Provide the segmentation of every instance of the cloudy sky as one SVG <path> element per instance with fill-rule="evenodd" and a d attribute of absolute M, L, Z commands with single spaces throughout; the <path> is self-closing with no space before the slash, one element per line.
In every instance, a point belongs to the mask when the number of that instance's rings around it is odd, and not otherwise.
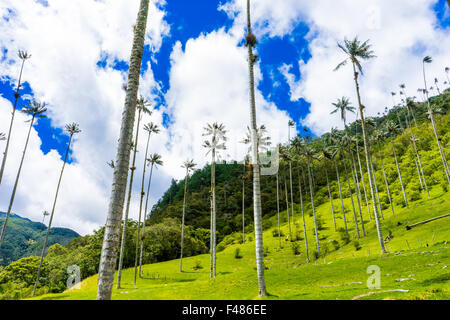
<path fill-rule="evenodd" d="M 105 164 L 115 157 L 125 93 L 122 88 L 126 81 L 133 29 L 139 4 L 137 0 L 0 0 L 0 133 L 8 130 L 20 65 L 17 50 L 27 50 L 33 57 L 26 62 L 23 78 L 25 82 L 18 106 L 19 110 L 32 97 L 49 104 L 48 119 L 42 119 L 34 126 L 12 212 L 39 221 L 44 210 L 50 210 L 68 139 L 63 130 L 65 123 L 78 122 L 83 132 L 75 138 L 68 166 L 64 176 L 54 222 L 55 226 L 72 228 L 85 235 L 105 223 L 113 171 Z M 391 91 L 398 91 L 399 83 L 406 83 L 408 95 L 418 95 L 417 89 L 423 87 L 421 76 L 421 59 L 428 54 L 435 60 L 429 67 L 429 84 L 437 77 L 442 90 L 446 80 L 445 67 L 450 65 L 450 13 L 445 0 L 319 0 L 313 1 L 291 0 L 253 0 L 253 19 L 258 40 L 257 91 L 257 123 L 267 125 L 274 143 L 287 141 L 287 123 L 290 118 L 296 122 L 298 132 L 305 125 L 319 136 L 334 126 L 342 126 L 336 115 L 330 116 L 331 103 L 345 95 L 356 101 L 351 71 L 348 67 L 333 73 L 334 67 L 345 58 L 337 47 L 336 42 L 358 35 L 361 40 L 370 39 L 378 58 L 364 65 L 365 74 L 361 81 L 363 100 L 371 116 L 392 105 Z M 222 159 L 241 159 L 247 148 L 238 142 L 244 137 L 249 120 L 247 60 L 243 40 L 245 32 L 244 0 L 151 0 L 140 91 L 152 104 L 153 114 L 143 118 L 143 123 L 154 122 L 160 126 L 162 132 L 151 139 L 150 152 L 162 154 L 164 166 L 155 171 L 151 197 L 152 206 L 161 196 L 173 179 L 181 179 L 183 175 L 182 162 L 191 157 L 202 167 L 206 162 L 202 133 L 205 123 L 218 121 L 224 123 L 228 131 L 228 150 L 222 153 Z M 17 113 L 4 179 L 0 187 L 0 211 L 6 211 L 27 133 L 26 116 Z M 130 217 L 137 218 L 140 177 L 139 173 L 135 184 Z M 145 141 L 141 138 L 137 160 L 138 173 L 143 167 Z M 5 142 L 0 140 L 0 151 L 4 150 Z"/>

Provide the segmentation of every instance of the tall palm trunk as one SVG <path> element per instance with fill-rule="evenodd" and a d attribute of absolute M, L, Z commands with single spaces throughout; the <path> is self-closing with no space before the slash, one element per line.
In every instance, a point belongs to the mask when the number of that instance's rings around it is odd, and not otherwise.
<path fill-rule="evenodd" d="M 30 124 L 24 149 L 18 171 L 16 177 L 15 182 L 10 200 L 7 213 L 3 225 L 0 237 L 0 248 L 2 244 L 2 243 L 4 239 L 7 223 L 11 212 L 15 197 L 18 184 L 21 172 L 29 141 L 31 130 L 33 126 L 35 120 L 35 116 L 33 116 Z"/>
<path fill-rule="evenodd" d="M 353 153 L 350 149 L 350 163 L 353 180 L 354 183 L 356 196 L 358 205 L 361 222 L 362 232 L 363 230 L 363 236 L 365 237 L 366 235 L 364 223 L 360 198 L 359 182 L 357 176 L 354 163 Z"/>
<path fill-rule="evenodd" d="M 416 157 L 414 159 L 415 164 L 418 172 L 419 180 L 423 191 L 424 188 L 428 195 L 429 198 L 430 196 L 429 191 L 427 186 L 426 179 L 424 174 L 422 165 L 420 155 L 417 148 L 416 141 L 413 128 L 412 127 L 408 118 L 408 115 L 410 112 L 408 105 L 407 108 L 408 113 L 406 117 L 406 123 L 411 132 L 411 138 L 410 140 Z M 416 127 L 417 129 L 417 125 L 416 123 Z"/>
<path fill-rule="evenodd" d="M 360 237 L 358 222 L 355 208 L 351 186 L 350 179 L 348 173 L 345 156 L 342 162 L 344 163 L 345 176 L 348 184 L 349 192 L 352 206 L 353 216 L 354 214 L 355 227 L 358 240 Z"/>
<path fill-rule="evenodd" d="M 20 92 L 21 82 L 22 76 L 25 59 L 23 59 L 22 62 L 18 83 L 17 89 L 14 96 L 15 100 L 12 113 L 11 120 L 9 128 L 8 135 L 1 167 L 0 170 L 0 185 L 2 182 L 2 180 L 5 168 L 8 152 L 11 137 L 12 129 L 14 121 L 17 104 L 17 103 L 20 96 L 19 90 Z M 1 240 L 0 243 L 1 245 Z"/>
<path fill-rule="evenodd" d="M 279 245 L 279 249 L 281 249 L 281 237 L 280 220 L 280 214 L 279 197 L 279 175 L 277 171 L 276 177 L 276 181 L 277 199 L 277 212 L 278 230 L 278 235 Z"/>
<path fill-rule="evenodd" d="M 265 273 L 263 246 L 262 210 L 260 188 L 260 168 L 258 154 L 257 139 L 258 141 L 257 131 L 255 93 L 254 74 L 254 63 L 255 57 L 253 54 L 253 44 L 248 42 L 248 58 L 249 74 L 250 96 L 250 113 L 252 136 L 253 172 L 254 215 L 255 237 L 256 261 L 259 292 L 259 296 L 262 297 L 266 296 Z M 248 34 L 247 36 L 250 40 L 251 31 L 250 8 L 250 0 L 247 0 L 247 16 L 248 24 L 247 28 Z"/>
<path fill-rule="evenodd" d="M 373 166 L 373 162 L 372 155 L 370 155 L 370 164 L 372 172 L 374 185 L 377 198 L 377 203 L 379 207 L 380 213 L 381 218 L 384 220 L 384 216 L 383 212 L 380 198 L 379 193 L 376 176 L 375 171 Z"/>
<path fill-rule="evenodd" d="M 341 207 L 342 212 L 344 221 L 345 230 L 348 235 L 348 233 L 347 222 L 345 213 L 345 209 L 343 199 L 342 191 L 340 182 L 340 178 L 339 171 L 336 159 L 334 159 L 334 163 L 336 171 L 337 177 L 338 186 L 340 195 Z"/>
<path fill-rule="evenodd" d="M 333 198 L 331 192 L 329 184 L 329 180 L 328 173 L 326 166 L 325 165 L 325 170 L 326 176 L 327 186 L 330 202 L 331 209 L 333 218 L 335 233 L 337 230 L 337 229 L 335 217 L 333 202 Z"/>
<path fill-rule="evenodd" d="M 378 149 L 381 165 L 383 174 L 387 192 L 388 193 L 388 197 L 391 208 L 393 215 L 395 215 L 395 212 L 391 196 L 389 185 L 386 174 L 384 166 L 383 156 L 382 155 L 380 147 L 378 145 Z"/>
<path fill-rule="evenodd" d="M 315 234 L 317 250 L 317 256 L 320 257 L 320 246 L 319 242 L 318 229 L 316 217 L 314 201 L 314 193 L 312 179 L 312 175 L 309 156 L 307 159 L 308 173 L 309 179 L 310 191 L 312 208 L 314 221 Z"/>
<path fill-rule="evenodd" d="M 140 230 L 142 214 L 142 209 L 143 201 L 145 194 L 144 190 L 145 184 L 145 180 L 146 168 L 149 144 L 151 135 L 151 132 L 149 132 L 148 135 L 144 160 L 143 167 L 143 172 L 141 186 L 140 202 L 139 211 L 138 222 L 136 236 L 135 260 L 134 283 L 135 285 L 137 280 L 138 266 L 139 251 L 140 243 Z M 138 120 L 138 126 L 139 124 L 139 118 Z M 145 217 L 144 219 L 144 224 L 145 222 Z"/>
<path fill-rule="evenodd" d="M 210 238 L 211 247 L 210 251 L 211 255 L 210 278 L 216 277 L 216 220 L 216 212 L 215 179 L 215 165 L 216 157 L 215 153 L 217 152 L 213 148 L 212 153 L 211 179 L 211 233 Z"/>
<path fill-rule="evenodd" d="M 407 208 L 409 208 L 406 194 L 405 189 L 403 183 L 401 172 L 398 161 L 396 150 L 393 138 L 391 138 L 391 140 L 393 151 L 394 156 L 398 173 L 399 179 L 401 186 L 404 198 L 404 201 Z"/>
<path fill-rule="evenodd" d="M 97 300 L 109 300 L 111 299 L 117 253 L 123 209 L 129 166 L 132 136 L 134 123 L 142 60 L 145 38 L 149 5 L 149 0 L 141 0 L 134 37 L 133 46 L 130 62 L 129 74 L 126 95 L 125 108 L 122 117 L 122 121 L 119 144 L 116 159 L 116 169 L 114 172 L 113 185 L 107 219 L 105 228 L 105 232 L 99 268 Z"/>
<path fill-rule="evenodd" d="M 186 173 L 184 190 L 183 209 L 182 216 L 182 220 L 181 239 L 181 244 L 180 263 L 180 272 L 183 272 L 182 265 L 183 259 L 184 239 L 184 232 L 186 208 L 186 202 L 187 186 L 189 173 L 189 169 L 187 167 L 186 169 Z"/>
<path fill-rule="evenodd" d="M 285 186 L 285 190 L 286 206 L 287 217 L 289 229 L 289 239 L 290 241 L 294 240 L 292 238 L 291 225 L 291 221 L 289 211 L 288 193 L 288 190 L 286 177 L 284 177 Z"/>
<path fill-rule="evenodd" d="M 146 221 L 145 223 L 148 207 L 148 205 L 149 197 L 153 171 L 154 163 L 152 163 L 150 173 L 147 189 L 146 201 L 145 205 L 143 226 L 141 236 L 140 254 L 139 263 L 139 275 L 141 278 L 141 271 L 143 259 L 143 254 L 145 233 L 145 229 Z"/>
<path fill-rule="evenodd" d="M 292 174 L 292 161 L 289 161 L 289 165 L 290 183 L 290 190 L 291 206 L 291 210 L 292 220 L 294 232 L 295 232 L 295 214 L 294 209 L 293 192 Z"/>
<path fill-rule="evenodd" d="M 245 242 L 245 180 L 243 177 L 242 182 L 242 225 L 243 241 L 243 245 Z M 277 176 L 277 203 L 279 209 L 278 195 L 278 174 Z M 278 211 L 278 216 L 279 214 L 279 210 Z M 245 169 L 245 166 L 244 167 Z"/>
<path fill-rule="evenodd" d="M 359 87 L 358 78 L 358 73 L 356 69 L 354 61 L 352 64 L 353 66 L 354 78 L 357 94 L 362 126 L 364 146 L 368 173 L 369 180 L 369 184 L 373 203 L 374 213 L 376 224 L 377 232 L 381 250 L 382 254 L 386 252 L 384 244 L 384 240 L 382 235 L 381 226 L 378 215 L 378 211 L 376 205 L 375 192 L 373 182 L 373 175 L 371 174 L 370 155 L 369 145 L 366 127 L 364 115 L 364 107 L 361 101 L 360 91 Z"/>
<path fill-rule="evenodd" d="M 299 191 L 301 208 L 303 225 L 304 234 L 305 246 L 306 255 L 307 263 L 311 262 L 310 261 L 309 254 L 309 249 L 308 242 L 306 225 L 304 211 L 303 199 L 303 195 L 302 184 L 300 178 L 300 171 L 298 176 L 299 182 Z M 301 168 L 302 174 L 304 176 L 303 168 Z M 306 186 L 306 181 L 305 184 Z"/>
<path fill-rule="evenodd" d="M 443 164 L 448 183 L 450 184 L 450 174 L 447 168 L 447 165 L 444 156 L 443 151 L 441 147 L 440 140 L 437 130 L 435 122 L 433 113 L 431 108 L 430 101 L 427 89 L 425 92 L 427 100 L 428 111 L 430 119 L 438 146 Z M 427 88 L 426 74 L 425 69 L 425 61 L 423 64 L 423 76 L 424 80 L 425 88 Z"/>
<path fill-rule="evenodd" d="M 64 161 L 57 186 L 55 197 L 52 209 L 45 239 L 41 253 L 40 262 L 37 273 L 37 275 L 33 291 L 33 297 L 35 296 L 37 287 L 38 286 L 40 274 L 42 266 L 46 248 L 48 243 L 49 234 L 51 230 L 52 223 L 54 216 L 56 205 L 57 200 L 61 183 L 63 174 L 67 161 L 69 152 L 73 137 L 73 133 L 70 136 L 68 147 L 67 147 Z"/>
<path fill-rule="evenodd" d="M 134 145 L 132 165 L 130 169 L 131 170 L 129 186 L 128 187 L 128 192 L 126 208 L 125 212 L 125 216 L 123 224 L 122 235 L 120 248 L 119 265 L 118 270 L 117 289 L 119 289 L 121 285 L 121 280 L 123 265 L 123 259 L 125 254 L 125 250 L 126 236 L 128 224 L 129 211 L 131 203 L 131 199 L 133 187 L 134 177 L 134 173 L 136 169 L 135 165 L 136 163 L 136 158 L 138 143 L 140 122 L 141 118 L 141 109 L 138 112 L 138 120 L 136 129 L 136 133 Z M 136 267 L 135 269 L 135 276 L 136 274 Z"/>
<path fill-rule="evenodd" d="M 371 213 L 370 209 L 369 200 L 366 189 L 364 178 L 364 174 L 362 168 L 360 156 L 359 151 L 358 142 L 356 146 L 357 150 L 357 156 L 359 167 L 361 178 L 361 182 L 363 187 L 364 195 L 366 201 L 367 211 L 368 209 L 369 220 L 371 220 Z"/>

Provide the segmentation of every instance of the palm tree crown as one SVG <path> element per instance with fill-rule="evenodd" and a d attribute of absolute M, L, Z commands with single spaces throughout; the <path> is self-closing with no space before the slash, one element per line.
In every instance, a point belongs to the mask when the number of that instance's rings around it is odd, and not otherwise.
<path fill-rule="evenodd" d="M 6 135 L 4 133 L 0 132 L 0 141 L 6 140 Z"/>
<path fill-rule="evenodd" d="M 42 103 L 37 101 L 38 100 L 32 100 L 30 104 L 29 105 L 25 105 L 21 112 L 26 113 L 24 114 L 30 115 L 34 118 L 44 118 L 47 116 L 44 114 L 47 110 L 46 103 Z"/>
<path fill-rule="evenodd" d="M 338 99 L 336 103 L 332 103 L 332 105 L 336 108 L 330 113 L 332 114 L 336 114 L 334 113 L 340 112 L 340 116 L 346 126 L 346 112 L 349 112 L 354 113 L 355 111 L 355 107 L 353 107 L 348 97 L 343 97 L 340 99 Z"/>
<path fill-rule="evenodd" d="M 156 154 L 151 154 L 147 160 L 150 164 L 154 165 L 159 166 L 163 165 L 163 161 L 161 160 L 162 158 L 160 154 L 154 153 Z"/>
<path fill-rule="evenodd" d="M 345 60 L 338 64 L 334 71 L 336 71 L 347 64 L 349 60 L 356 65 L 356 66 L 362 75 L 363 73 L 361 64 L 360 59 L 364 60 L 368 60 L 376 57 L 373 50 L 371 50 L 371 45 L 369 44 L 369 40 L 362 42 L 356 37 L 352 40 L 345 39 L 343 44 L 338 43 L 339 48 L 348 56 Z"/>
<path fill-rule="evenodd" d="M 185 161 L 183 165 L 182 164 L 182 168 L 185 168 L 186 169 L 188 173 L 194 169 L 196 165 L 193 160 L 194 159 Z"/>
<path fill-rule="evenodd" d="M 65 126 L 65 130 L 69 133 L 70 136 L 74 136 L 73 135 L 81 132 L 81 131 L 78 124 L 76 123 L 70 123 L 72 124 L 68 124 Z"/>

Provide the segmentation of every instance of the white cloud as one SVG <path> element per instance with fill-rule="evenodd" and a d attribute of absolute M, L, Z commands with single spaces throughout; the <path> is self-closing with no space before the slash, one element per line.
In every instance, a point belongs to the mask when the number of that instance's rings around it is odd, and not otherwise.
<path fill-rule="evenodd" d="M 49 104 L 49 116 L 54 127 L 63 128 L 66 123 L 78 122 L 82 130 L 73 146 L 73 156 L 75 162 L 67 166 L 58 202 L 54 225 L 70 227 L 84 234 L 105 223 L 113 173 L 105 162 L 115 158 L 115 150 L 119 134 L 122 110 L 125 97 L 122 86 L 126 81 L 126 74 L 111 68 L 109 64 L 114 60 L 129 61 L 132 39 L 139 3 L 124 0 L 107 1 L 79 0 L 75 1 L 49 0 L 47 7 L 32 0 L 15 1 L 5 0 L 0 3 L 0 30 L 0 49 L 7 49 L 6 58 L 0 65 L 0 74 L 8 76 L 15 84 L 19 66 L 17 56 L 17 49 L 27 49 L 33 56 L 25 65 L 24 78 L 30 85 L 36 98 Z M 62 161 L 56 150 L 44 155 L 40 149 L 41 141 L 34 130 L 13 209 L 18 214 L 38 220 L 43 210 L 50 210 Z M 16 121 L 5 174 L 5 181 L 0 187 L 0 210 L 6 211 L 24 141 L 21 116 Z M 159 50 L 163 37 L 168 36 L 169 28 L 165 21 L 163 7 L 166 1 L 151 1 L 147 39 L 152 51 Z M 151 68 L 142 76 L 142 91 L 150 100 L 154 100 L 153 90 L 156 84 Z M 0 131 L 6 132 L 9 125 L 11 104 L 3 99 L 0 111 Z M 156 173 L 154 183 L 154 195 L 161 195 L 170 180 L 167 175 Z M 105 69 L 97 68 L 97 62 L 107 56 L 109 62 Z M 156 111 L 147 121 L 162 122 L 162 116 Z M 136 204 L 138 200 L 133 197 L 133 205 L 130 217 L 137 217 Z M 161 148 L 162 143 L 155 141 L 151 148 Z M 138 162 L 143 164 L 143 156 L 139 152 Z M 136 178 L 135 191 L 141 182 Z"/>

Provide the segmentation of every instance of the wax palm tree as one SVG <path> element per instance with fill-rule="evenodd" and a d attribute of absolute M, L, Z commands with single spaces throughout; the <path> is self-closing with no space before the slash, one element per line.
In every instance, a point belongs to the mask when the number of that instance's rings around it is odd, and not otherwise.
<path fill-rule="evenodd" d="M 213 123 L 214 124 L 209 124 L 204 128 L 205 134 L 204 132 L 203 136 L 211 136 L 211 141 L 205 141 L 203 147 L 208 149 L 207 156 L 210 152 L 212 157 L 211 166 L 211 224 L 210 247 L 211 255 L 210 276 L 211 278 L 216 276 L 216 208 L 215 185 L 215 176 L 216 154 L 219 150 L 226 150 L 225 141 L 227 140 L 226 136 L 226 132 L 225 128 L 223 124 Z"/>
<path fill-rule="evenodd" d="M 332 128 L 331 133 L 325 137 L 325 140 L 328 145 L 329 149 L 332 150 L 331 154 L 331 159 L 333 160 L 336 172 L 337 179 L 340 197 L 341 205 L 341 209 L 343 217 L 345 230 L 348 235 L 348 233 L 347 223 L 344 204 L 343 199 L 342 190 L 340 182 L 340 177 L 339 170 L 336 157 L 337 155 L 337 142 L 340 138 L 340 134 L 338 130 L 334 128 Z"/>
<path fill-rule="evenodd" d="M 329 183 L 329 177 L 326 163 L 324 163 L 325 174 L 326 176 L 327 188 L 329 197 L 333 220 L 335 232 L 337 231 L 337 227 L 336 222 L 334 208 L 333 203 L 333 199 L 330 188 Z M 321 152 L 321 156 L 325 161 L 328 160 L 332 160 L 332 154 L 329 150 L 329 148 L 325 145 L 323 145 L 322 148 Z"/>
<path fill-rule="evenodd" d="M 309 254 L 309 250 L 307 234 L 306 224 L 304 212 L 303 193 L 302 183 L 300 175 L 301 172 L 303 177 L 304 175 L 303 169 L 301 165 L 301 159 L 300 155 L 304 144 L 303 140 L 299 134 L 292 142 L 293 150 L 296 155 L 296 159 L 298 164 L 298 173 L 299 193 L 301 210 L 305 242 L 306 260 L 308 264 L 310 261 Z M 304 181 L 305 185 L 307 183 Z"/>
<path fill-rule="evenodd" d="M 260 188 L 260 168 L 257 147 L 257 130 L 256 111 L 255 92 L 254 69 L 254 64 L 257 60 L 257 56 L 253 54 L 253 49 L 258 43 L 255 36 L 252 32 L 251 27 L 250 0 L 247 0 L 247 25 L 246 46 L 248 50 L 249 81 L 250 97 L 250 114 L 252 134 L 252 142 L 253 148 L 252 152 L 253 172 L 254 217 L 255 237 L 256 264 L 257 268 L 257 273 L 259 292 L 259 296 L 263 297 L 267 295 L 266 290 L 264 271 L 263 235 L 262 222 L 262 210 Z"/>
<path fill-rule="evenodd" d="M 267 130 L 265 125 L 261 125 L 257 130 L 257 141 L 258 153 L 262 151 L 268 151 L 271 144 L 271 137 L 267 135 Z M 248 153 L 252 153 L 252 146 L 251 135 L 252 135 L 250 127 L 247 127 L 247 132 L 245 138 L 240 142 L 245 144 L 249 145 L 248 149 Z"/>
<path fill-rule="evenodd" d="M 358 204 L 360 216 L 363 235 L 366 236 L 364 221 L 362 210 L 361 201 L 362 203 L 362 196 L 360 188 L 360 181 L 359 181 L 357 169 L 353 154 L 353 144 L 357 145 L 358 141 L 356 137 L 353 137 L 349 139 L 351 144 L 350 149 L 350 160 L 352 172 L 352 174 L 355 186 L 355 190 L 357 197 Z"/>
<path fill-rule="evenodd" d="M 123 212 L 123 205 L 125 196 L 131 149 L 132 134 L 134 125 L 136 106 L 144 46 L 149 6 L 149 0 L 141 0 L 140 7 L 134 31 L 134 36 L 126 94 L 125 108 L 122 118 L 122 124 L 120 132 L 120 137 L 116 160 L 116 168 L 114 172 L 113 185 L 109 209 L 105 228 L 105 232 L 100 262 L 99 268 L 97 300 L 110 300 L 111 298 L 114 275 L 122 216 Z"/>
<path fill-rule="evenodd" d="M 342 162 L 344 165 L 345 178 L 346 178 L 349 190 L 350 198 L 352 206 L 352 210 L 354 215 L 355 227 L 358 240 L 360 237 L 358 222 L 353 198 L 353 194 L 347 168 L 346 159 L 347 161 L 346 149 L 347 151 L 350 145 L 350 139 L 346 133 L 343 134 L 341 134 L 340 138 L 337 142 L 337 149 L 338 153 L 341 157 Z"/>
<path fill-rule="evenodd" d="M 45 226 L 44 224 L 46 216 L 48 216 L 51 214 L 47 211 L 43 211 L 43 217 L 41 225 L 38 236 L 37 245 L 38 243 L 37 249 L 38 249 L 41 236 L 43 230 L 43 226 L 44 228 Z"/>
<path fill-rule="evenodd" d="M 25 106 L 21 111 L 27 115 L 31 116 L 31 119 L 29 120 L 30 124 L 23 153 L 15 181 L 9 204 L 8 209 L 2 229 L 0 237 L 0 248 L 3 241 L 5 234 L 7 224 L 12 208 L 14 201 L 17 188 L 21 172 L 27 149 L 29 141 L 31 130 L 34 124 L 36 119 L 41 118 L 46 118 L 45 113 L 47 110 L 46 104 L 33 100 L 30 104 Z"/>
<path fill-rule="evenodd" d="M 280 213 L 279 194 L 279 170 L 277 170 L 276 177 L 276 184 L 277 202 L 277 213 L 278 231 L 279 249 L 281 249 L 281 236 L 280 217 Z M 279 154 L 279 150 L 281 146 L 278 146 L 277 151 Z"/>
<path fill-rule="evenodd" d="M 295 214 L 294 209 L 293 194 L 292 175 L 292 160 L 290 159 L 288 160 L 289 166 L 289 178 L 290 188 L 291 208 L 292 218 L 294 230 L 295 232 Z M 291 142 L 290 133 L 290 129 L 294 127 L 295 125 L 295 123 L 291 120 L 289 120 L 288 123 L 288 146 Z"/>
<path fill-rule="evenodd" d="M 0 141 L 2 141 L 6 140 L 6 135 L 2 132 L 0 132 Z"/>
<path fill-rule="evenodd" d="M 62 168 L 60 174 L 58 182 L 55 196 L 49 222 L 45 239 L 41 253 L 40 262 L 38 269 L 35 283 L 33 293 L 34 298 L 36 291 L 39 281 L 40 274 L 45 253 L 46 248 L 48 243 L 48 239 L 52 224 L 55 212 L 57 200 L 64 171 L 67 162 L 70 149 L 75 134 L 81 133 L 78 123 L 72 123 L 65 126 L 65 130 L 69 135 L 69 142 L 67 147 L 65 156 Z"/>
<path fill-rule="evenodd" d="M 139 138 L 140 126 L 140 121 L 141 123 L 143 113 L 146 114 L 151 115 L 151 111 L 148 109 L 150 105 L 146 99 L 142 96 L 137 100 L 136 107 L 138 111 L 136 131 L 133 152 L 132 166 L 130 168 L 131 171 L 130 176 L 130 180 L 128 188 L 128 193 L 125 214 L 122 231 L 122 235 L 120 248 L 119 265 L 118 270 L 117 289 L 121 288 L 121 280 L 123 264 L 123 260 L 125 252 L 125 246 L 129 212 L 131 203 L 131 197 L 133 189 L 134 175 L 136 168 L 136 158 Z M 135 263 L 135 275 L 134 284 L 136 284 L 137 256 L 136 258 Z M 138 225 L 138 235 L 139 233 L 139 223 Z"/>
<path fill-rule="evenodd" d="M 440 89 L 438 85 L 439 82 L 437 78 L 434 79 L 435 86 L 437 90 L 439 95 L 441 95 L 441 93 Z"/>
<path fill-rule="evenodd" d="M 357 94 L 362 126 L 364 146 L 367 167 L 372 198 L 379 241 L 382 253 L 385 253 L 384 241 L 381 230 L 381 225 L 379 220 L 375 197 L 375 191 L 373 183 L 373 177 L 370 164 L 370 149 L 364 115 L 364 111 L 365 107 L 362 103 L 361 98 L 358 77 L 363 74 L 361 60 L 368 60 L 376 57 L 372 50 L 368 40 L 361 43 L 357 37 L 352 41 L 345 39 L 343 44 L 338 44 L 339 47 L 348 57 L 334 69 L 337 70 L 344 66 L 350 61 L 352 65 L 356 90 Z"/>
<path fill-rule="evenodd" d="M 247 171 L 247 167 L 250 167 L 250 162 L 249 157 L 247 154 L 244 158 L 244 171 L 242 177 L 241 176 L 242 182 L 242 225 L 243 239 L 243 243 L 245 243 L 245 184 L 246 186 L 245 181 L 250 178 L 251 173 Z"/>
<path fill-rule="evenodd" d="M 181 240 L 181 244 L 180 265 L 180 272 L 183 272 L 182 265 L 183 258 L 184 240 L 184 227 L 185 223 L 186 205 L 187 185 L 190 171 L 193 171 L 196 165 L 193 161 L 194 160 L 188 160 L 183 164 L 182 168 L 185 168 L 186 170 L 185 182 L 184 189 L 183 211 L 182 216 L 182 221 Z"/>
<path fill-rule="evenodd" d="M 450 86 L 450 77 L 449 79 L 450 68 L 448 67 L 446 67 L 445 70 L 446 76 L 448 81 L 447 82 Z"/>
<path fill-rule="evenodd" d="M 298 151 L 299 151 L 301 155 L 305 158 L 307 163 L 309 186 L 311 198 L 311 202 L 314 222 L 314 226 L 317 252 L 318 256 L 320 256 L 320 246 L 319 241 L 318 228 L 316 216 L 316 212 L 314 202 L 314 192 L 312 176 L 312 172 L 311 165 L 313 161 L 319 159 L 317 154 L 313 147 L 306 142 L 305 142 Z"/>
<path fill-rule="evenodd" d="M 338 99 L 336 103 L 332 103 L 332 105 L 336 108 L 330 113 L 333 114 L 339 112 L 341 120 L 344 122 L 344 128 L 347 128 L 346 117 L 347 112 L 355 113 L 355 107 L 352 106 L 350 101 L 347 97 L 343 97 L 340 99 Z"/>
<path fill-rule="evenodd" d="M 144 189 L 145 185 L 146 171 L 146 167 L 150 138 L 152 133 L 158 134 L 160 131 L 157 125 L 151 122 L 143 126 L 144 130 L 148 133 L 146 145 L 146 149 L 144 158 L 143 171 L 141 186 L 140 202 L 139 211 L 137 230 L 136 242 L 135 251 L 135 267 L 134 280 L 134 284 L 136 284 L 137 272 L 139 252 L 140 233 L 140 229 L 142 213 L 142 209 L 143 201 L 145 194 Z M 138 100 L 139 110 L 140 112 L 142 105 L 144 105 L 143 109 L 147 103 L 142 97 L 140 102 Z M 144 110 L 149 113 L 149 109 Z M 145 217 L 144 222 L 145 224 Z"/>
<path fill-rule="evenodd" d="M 385 124 L 385 129 L 391 138 L 391 141 L 393 153 L 395 160 L 398 174 L 403 194 L 405 204 L 409 209 L 408 202 L 405 190 L 403 183 L 401 172 L 398 161 L 397 154 L 395 146 L 394 139 L 395 134 L 399 131 L 399 129 L 397 125 L 391 121 L 387 121 Z"/>
<path fill-rule="evenodd" d="M 444 157 L 442 148 L 441 148 L 439 135 L 437 130 L 434 118 L 432 109 L 430 103 L 428 94 L 427 90 L 426 95 L 427 99 L 428 113 L 430 120 L 431 121 L 434 133 L 438 146 L 443 164 L 448 183 L 450 184 L 450 173 L 448 172 L 446 162 Z M 426 56 L 423 60 L 423 76 L 425 88 L 427 88 L 426 74 L 426 70 L 425 65 L 430 63 L 432 62 L 432 58 L 430 56 Z"/>
<path fill-rule="evenodd" d="M 7 158 L 10 141 L 12 133 L 12 129 L 14 121 L 17 104 L 20 97 L 20 89 L 22 86 L 22 77 L 25 61 L 31 58 L 31 55 L 24 51 L 18 50 L 18 56 L 20 60 L 22 60 L 18 82 L 16 91 L 14 95 L 15 99 L 8 133 L 7 140 L 0 170 L 0 184 L 2 183 L 2 179 L 4 172 Z M 0 140 L 4 140 L 5 136 L 4 138 Z"/>
<path fill-rule="evenodd" d="M 381 129 L 377 129 L 373 134 L 374 141 L 375 146 L 377 147 L 380 160 L 385 183 L 389 201 L 393 215 L 395 215 L 395 212 L 391 196 L 389 185 L 386 174 L 384 165 L 383 156 L 381 152 L 380 144 L 383 142 L 386 136 L 386 132 L 385 131 Z"/>
<path fill-rule="evenodd" d="M 414 109 L 417 105 L 415 103 L 412 99 L 407 99 L 405 106 L 407 110 L 406 121 L 407 127 L 411 130 L 410 142 L 413 148 L 415 155 L 414 160 L 418 174 L 420 184 L 423 190 L 426 190 L 429 198 L 430 196 L 429 191 L 427 186 L 426 179 L 424 174 L 420 155 L 417 148 L 416 142 L 419 141 L 415 137 L 413 128 L 409 119 L 409 114 L 411 114 L 414 120 L 416 129 L 418 129 L 417 123 L 414 114 Z"/>
<path fill-rule="evenodd" d="M 284 186 L 285 193 L 286 207 L 287 218 L 289 229 L 289 241 L 293 241 L 292 235 L 291 220 L 291 216 L 289 212 L 290 207 L 289 209 L 288 191 L 288 187 L 286 174 L 285 170 L 284 170 L 283 170 Z M 290 162 L 292 159 L 291 160 L 291 155 L 288 151 L 287 147 L 280 147 L 279 152 L 280 150 L 280 155 L 279 153 L 280 159 L 284 162 L 283 167 L 283 169 L 286 169 L 285 168 L 285 164 Z"/>
<path fill-rule="evenodd" d="M 139 269 L 139 275 L 141 278 L 141 272 L 143 256 L 143 250 L 145 234 L 145 228 L 146 224 L 145 219 L 147 217 L 148 213 L 147 214 L 150 189 L 153 173 L 153 169 L 163 165 L 163 162 L 160 155 L 155 153 L 156 154 L 151 154 L 147 160 L 147 164 L 145 165 L 150 165 L 151 163 L 151 168 L 147 188 L 147 192 L 144 213 L 144 219 L 142 231 L 140 238 L 141 243 L 140 248 Z M 156 130 L 155 133 L 157 133 Z"/>

